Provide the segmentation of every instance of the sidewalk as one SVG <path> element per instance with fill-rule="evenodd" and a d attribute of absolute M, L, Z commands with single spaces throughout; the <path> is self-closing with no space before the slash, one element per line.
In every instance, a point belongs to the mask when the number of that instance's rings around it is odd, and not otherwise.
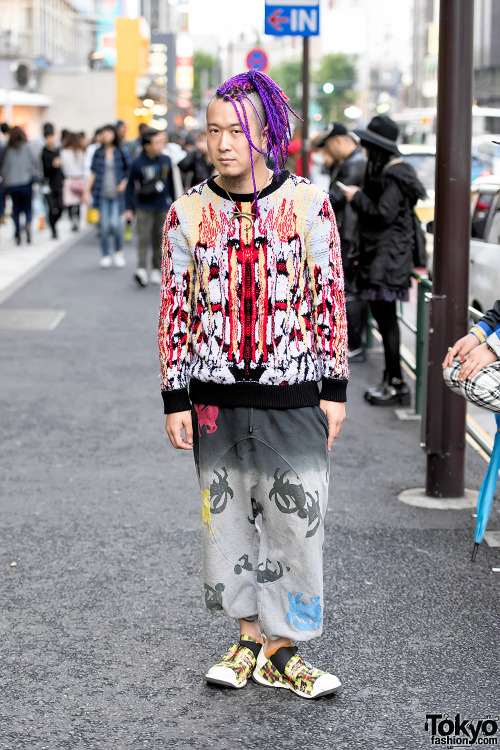
<path fill-rule="evenodd" d="M 55 241 L 51 236 L 51 230 L 46 221 L 44 229 L 39 229 L 39 216 L 32 223 L 32 243 L 28 245 L 23 232 L 23 243 L 19 246 L 15 243 L 14 234 L 14 227 L 11 217 L 6 217 L 5 225 L 0 223 L 0 305 L 31 279 L 36 276 L 59 256 L 81 236 L 86 237 L 92 232 L 92 228 L 82 220 L 79 233 L 75 235 L 71 230 L 71 225 L 69 219 L 65 213 L 58 222 L 57 227 L 59 238 Z"/>
<path fill-rule="evenodd" d="M 139 288 L 132 279 L 136 247 L 126 246 L 127 269 L 98 269 L 98 243 L 78 235 L 76 243 L 2 305 L 3 310 L 32 309 L 63 310 L 66 314 L 52 330 L 2 330 L 4 356 L 0 362 L 3 464 L 0 503 L 0 638 L 2 642 L 0 722 L 0 750 L 235 750 L 426 750 L 434 745 L 425 726 L 428 713 L 476 721 L 498 715 L 498 593 L 500 550 L 481 545 L 476 563 L 470 563 L 475 522 L 472 510 L 425 510 L 400 503 L 399 492 L 425 484 L 425 457 L 419 446 L 419 423 L 398 421 L 393 409 L 371 407 L 363 400 L 363 391 L 381 378 L 382 352 L 370 352 L 367 362 L 352 366 L 346 421 L 331 453 L 330 503 L 325 524 L 325 635 L 301 648 L 305 659 L 337 673 L 345 685 L 342 694 L 315 702 L 302 700 L 288 691 L 267 689 L 252 683 L 238 692 L 208 687 L 202 676 L 236 638 L 235 624 L 204 610 L 201 552 L 201 500 L 191 453 L 171 449 L 165 434 L 158 378 L 157 349 L 158 287 Z M 484 460 L 467 446 L 467 487 L 478 490 L 485 470 Z M 498 491 L 490 526 L 499 528 Z"/>

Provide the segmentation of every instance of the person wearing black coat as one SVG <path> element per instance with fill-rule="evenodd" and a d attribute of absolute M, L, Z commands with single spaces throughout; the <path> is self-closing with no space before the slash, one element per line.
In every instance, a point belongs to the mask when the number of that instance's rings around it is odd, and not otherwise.
<path fill-rule="evenodd" d="M 58 238 L 56 226 L 63 212 L 64 207 L 63 200 L 63 188 L 64 176 L 61 167 L 61 162 L 60 151 L 55 144 L 55 131 L 52 123 L 45 123 L 43 127 L 43 132 L 45 144 L 41 154 L 41 158 L 44 178 L 44 185 L 42 189 L 46 197 L 48 208 L 48 213 L 49 223 L 54 240 Z"/>
<path fill-rule="evenodd" d="M 330 130 L 317 144 L 317 148 L 323 148 L 333 159 L 330 174 L 329 198 L 336 217 L 340 240 L 345 282 L 346 304 L 348 331 L 348 363 L 364 361 L 366 357 L 362 339 L 363 329 L 366 324 L 366 303 L 357 293 L 353 252 L 357 235 L 358 215 L 347 201 L 345 195 L 337 184 L 339 182 L 345 185 L 363 186 L 367 160 L 362 150 L 342 123 L 335 122 Z"/>
<path fill-rule="evenodd" d="M 366 129 L 355 130 L 367 152 L 368 158 L 364 189 L 350 186 L 342 191 L 358 215 L 359 223 L 356 274 L 361 297 L 369 301 L 373 316 L 377 323 L 382 337 L 385 357 L 385 371 L 382 383 L 366 392 L 364 397 L 372 405 L 410 404 L 410 391 L 402 376 L 400 361 L 400 334 L 396 306 L 398 300 L 407 301 L 414 261 L 415 231 L 413 208 L 419 198 L 423 198 L 426 192 L 411 165 L 402 161 L 396 144 L 399 128 L 387 115 L 379 115 L 373 118 Z"/>
<path fill-rule="evenodd" d="M 183 174 L 183 183 L 186 190 L 192 187 L 199 184 L 212 176 L 214 168 L 209 159 L 208 152 L 206 133 L 202 133 L 197 136 L 195 149 L 191 150 L 177 165 Z"/>

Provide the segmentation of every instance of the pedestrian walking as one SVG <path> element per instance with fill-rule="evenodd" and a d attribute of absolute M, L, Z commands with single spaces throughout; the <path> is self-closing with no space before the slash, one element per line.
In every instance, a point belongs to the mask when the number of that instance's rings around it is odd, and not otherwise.
<path fill-rule="evenodd" d="M 365 361 L 366 355 L 363 340 L 363 335 L 366 325 L 367 303 L 359 296 L 356 283 L 355 248 L 358 229 L 358 215 L 349 203 L 337 183 L 362 187 L 366 169 L 366 158 L 352 136 L 342 123 L 334 122 L 332 127 L 316 145 L 317 148 L 324 148 L 333 160 L 330 169 L 329 197 L 336 217 L 341 244 L 344 273 L 348 330 L 348 363 Z"/>
<path fill-rule="evenodd" d="M 44 180 L 43 191 L 45 195 L 48 209 L 48 215 L 49 223 L 54 240 L 58 238 L 56 225 L 62 215 L 64 206 L 63 201 L 63 188 L 64 176 L 61 168 L 62 162 L 59 150 L 56 145 L 56 138 L 54 126 L 50 123 L 46 123 L 43 127 L 43 132 L 45 143 L 41 156 Z"/>
<path fill-rule="evenodd" d="M 500 414 L 500 299 L 495 302 L 494 307 L 486 312 L 484 316 L 474 325 L 466 336 L 460 339 L 450 348 L 443 362 L 444 378 L 447 385 L 456 393 L 478 406 Z"/>
<path fill-rule="evenodd" d="M 207 144 L 207 134 L 204 132 L 197 134 L 195 142 L 195 148 L 189 151 L 185 157 L 178 162 L 178 167 L 184 175 L 184 187 L 187 189 L 204 181 L 212 175 L 214 170 L 214 166 L 210 160 Z"/>
<path fill-rule="evenodd" d="M 418 179 L 412 166 L 402 160 L 396 142 L 399 131 L 397 124 L 386 115 L 378 115 L 372 119 L 367 128 L 355 130 L 368 154 L 364 188 L 352 185 L 340 187 L 347 200 L 358 215 L 359 223 L 358 243 L 356 253 L 356 282 L 362 299 L 368 300 L 382 338 L 385 357 L 385 370 L 382 383 L 366 391 L 365 398 L 371 405 L 410 405 L 410 391 L 402 376 L 400 361 L 400 335 L 396 305 L 398 300 L 407 301 L 414 261 L 416 242 L 413 208 L 418 199 L 425 196 L 425 189 Z"/>
<path fill-rule="evenodd" d="M 15 227 L 15 239 L 17 244 L 21 245 L 21 214 L 25 215 L 25 223 L 24 228 L 27 242 L 31 244 L 32 200 L 32 184 L 39 178 L 38 161 L 34 152 L 31 148 L 24 130 L 18 126 L 14 126 L 9 129 L 9 135 L 7 145 L 3 154 L 0 169 L 0 174 L 4 191 L 9 194 L 12 201 L 12 214 Z"/>
<path fill-rule="evenodd" d="M 114 125 L 105 125 L 102 131 L 102 145 L 95 152 L 91 167 L 91 174 L 88 180 L 84 195 L 84 202 L 89 203 L 91 194 L 94 207 L 99 210 L 101 251 L 100 268 L 109 268 L 113 262 L 117 268 L 125 268 L 126 262 L 122 249 L 123 245 L 123 228 L 120 216 L 125 212 L 125 192 L 130 166 L 130 157 L 127 150 L 119 146 L 117 134 Z M 111 257 L 109 237 L 112 233 L 114 240 L 114 255 Z"/>
<path fill-rule="evenodd" d="M 86 183 L 85 176 L 85 148 L 79 135 L 75 133 L 68 132 L 63 140 L 60 154 L 61 158 L 61 165 L 64 177 L 63 188 L 63 203 L 68 212 L 72 227 L 72 231 L 78 231 L 80 223 L 81 207 L 85 190 Z"/>
<path fill-rule="evenodd" d="M 135 206 L 136 225 L 138 237 L 138 262 L 135 278 L 139 285 L 143 287 L 150 281 L 154 284 L 161 284 L 162 243 L 162 234 L 167 212 L 173 200 L 174 189 L 172 175 L 172 167 L 170 158 L 163 154 L 164 142 L 163 134 L 150 128 L 141 134 L 142 152 L 132 163 L 125 196 L 126 208 L 125 216 L 128 222 L 132 220 Z M 152 246 L 151 270 L 148 277 L 148 255 Z"/>
<path fill-rule="evenodd" d="M 240 639 L 206 675 L 208 682 L 242 689 L 251 675 L 261 685 L 287 688 L 308 699 L 336 691 L 341 684 L 336 676 L 305 663 L 294 644 L 321 636 L 324 618 L 322 552 L 328 489 L 329 451 L 344 419 L 347 380 L 346 327 L 340 245 L 332 209 L 325 193 L 305 179 L 278 168 L 286 162 L 290 132 L 287 97 L 267 75 L 253 70 L 228 80 L 218 90 L 207 111 L 208 151 L 219 173 L 192 189 L 171 206 L 164 230 L 164 259 L 159 328 L 161 377 L 167 433 L 174 448 L 193 449 L 202 498 L 205 604 L 210 611 L 222 610 L 239 623 Z M 277 172 L 270 172 L 265 160 L 272 153 Z"/>

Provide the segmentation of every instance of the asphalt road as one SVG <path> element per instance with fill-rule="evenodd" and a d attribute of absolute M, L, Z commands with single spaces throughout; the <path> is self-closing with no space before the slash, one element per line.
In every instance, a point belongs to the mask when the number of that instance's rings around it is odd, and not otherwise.
<path fill-rule="evenodd" d="M 286 691 L 266 689 L 252 683 L 238 692 L 206 686 L 202 674 L 236 638 L 235 624 L 204 610 L 201 572 L 201 502 L 190 452 L 175 452 L 166 439 L 159 388 L 156 343 L 158 288 L 137 289 L 132 279 L 133 249 L 128 248 L 129 267 L 99 271 L 97 246 L 82 240 L 3 305 L 3 309 L 64 309 L 67 315 L 53 331 L 1 331 L 2 489 L 0 504 L 0 750 L 164 750 L 303 749 L 424 750 L 433 746 L 424 725 L 428 712 L 475 720 L 499 714 L 498 597 L 500 550 L 481 546 L 475 565 L 470 562 L 474 525 L 471 511 L 420 510 L 397 501 L 400 490 L 424 485 L 425 457 L 419 448 L 419 423 L 398 421 L 392 409 L 376 409 L 362 401 L 363 388 L 379 379 L 381 353 L 371 353 L 368 363 L 352 366 L 347 420 L 333 450 L 325 549 L 325 636 L 302 648 L 303 655 L 318 666 L 335 671 L 345 685 L 341 695 L 308 702 Z M 480 457 L 467 447 L 467 486 L 477 490 L 486 466 Z M 497 507 L 490 525 L 499 527 Z"/>

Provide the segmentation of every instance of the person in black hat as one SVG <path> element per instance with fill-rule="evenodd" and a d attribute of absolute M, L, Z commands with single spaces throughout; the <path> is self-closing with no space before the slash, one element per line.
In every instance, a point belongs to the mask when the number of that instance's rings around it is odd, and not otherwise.
<path fill-rule="evenodd" d="M 54 126 L 50 123 L 45 123 L 43 127 L 43 133 L 45 144 L 41 154 L 41 159 L 43 168 L 44 184 L 42 190 L 45 195 L 47 203 L 49 224 L 51 229 L 53 238 L 58 239 L 56 225 L 62 215 L 64 207 L 63 202 L 63 186 L 64 176 L 61 167 L 61 161 L 60 152 L 56 145 L 56 136 Z"/>
<path fill-rule="evenodd" d="M 368 300 L 382 337 L 385 356 L 385 372 L 382 384 L 365 392 L 365 399 L 372 405 L 410 404 L 410 391 L 402 376 L 399 350 L 400 344 L 400 335 L 395 302 L 408 300 L 408 290 L 414 265 L 415 231 L 413 208 L 418 199 L 425 196 L 425 189 L 418 179 L 412 166 L 402 160 L 396 142 L 399 132 L 397 124 L 386 115 L 378 115 L 372 119 L 367 128 L 354 130 L 368 155 L 364 189 L 351 185 L 342 189 L 346 199 L 359 216 L 358 264 L 356 268 L 357 282 L 362 298 Z"/>
<path fill-rule="evenodd" d="M 316 145 L 317 149 L 322 147 L 333 160 L 330 172 L 329 198 L 336 217 L 340 239 L 345 281 L 346 305 L 348 328 L 348 358 L 350 363 L 364 361 L 366 357 L 363 341 L 363 330 L 366 324 L 366 302 L 357 294 L 353 253 L 357 234 L 358 216 L 349 203 L 337 183 L 362 187 L 366 168 L 366 158 L 363 152 L 345 126 L 336 121 L 332 127 Z"/>

